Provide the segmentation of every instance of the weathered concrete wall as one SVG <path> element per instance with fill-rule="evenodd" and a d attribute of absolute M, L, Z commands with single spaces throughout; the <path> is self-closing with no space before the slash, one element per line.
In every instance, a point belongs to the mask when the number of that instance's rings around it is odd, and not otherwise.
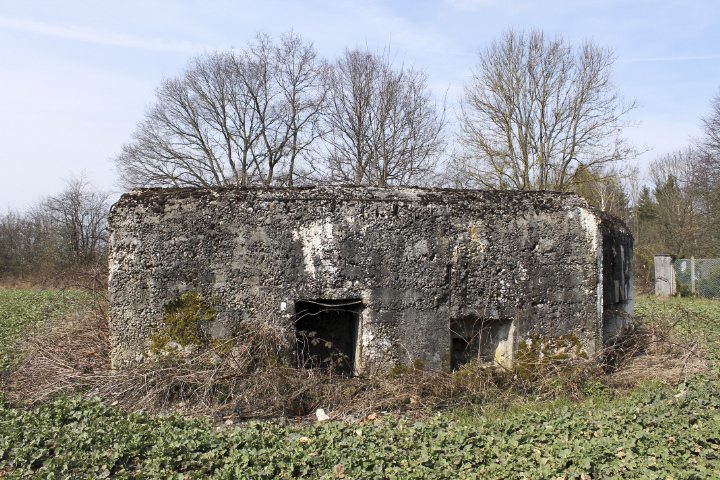
<path fill-rule="evenodd" d="M 602 237 L 602 283 L 602 293 L 597 293 L 602 299 L 603 306 L 602 315 L 602 339 L 607 340 L 621 329 L 631 327 L 634 308 L 632 279 L 633 275 L 632 263 L 633 251 L 633 238 L 626 229 L 618 227 L 617 220 L 604 216 L 599 225 Z"/>
<path fill-rule="evenodd" d="M 304 300 L 360 301 L 362 306 L 356 331 L 355 371 L 370 373 L 421 358 L 429 368 L 447 367 L 459 333 L 452 334 L 450 325 L 469 325 L 467 319 L 492 323 L 499 347 L 495 359 L 507 362 L 519 342 L 534 335 L 551 336 L 574 333 L 590 355 L 602 345 L 604 330 L 618 328 L 628 318 L 617 313 L 632 311 L 631 260 L 633 239 L 622 223 L 589 207 L 584 200 L 572 194 L 540 192 L 503 192 L 402 188 L 317 187 L 294 189 L 139 190 L 123 195 L 110 215 L 110 284 L 112 360 L 117 367 L 142 361 L 150 333 L 162 322 L 162 306 L 186 290 L 219 297 L 213 335 L 222 336 L 242 322 L 263 321 L 294 322 L 296 302 Z"/>

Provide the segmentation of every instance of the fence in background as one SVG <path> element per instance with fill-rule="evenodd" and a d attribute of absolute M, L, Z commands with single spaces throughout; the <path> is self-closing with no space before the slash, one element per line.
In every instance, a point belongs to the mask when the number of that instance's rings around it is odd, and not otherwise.
<path fill-rule="evenodd" d="M 656 255 L 655 260 L 655 295 L 669 296 L 673 295 L 688 296 L 697 296 L 707 298 L 720 298 L 720 258 L 706 259 L 674 259 L 668 255 Z"/>

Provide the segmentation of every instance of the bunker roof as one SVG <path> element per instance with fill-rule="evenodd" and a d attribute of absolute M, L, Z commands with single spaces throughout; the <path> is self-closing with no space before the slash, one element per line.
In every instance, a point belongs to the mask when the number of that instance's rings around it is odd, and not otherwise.
<path fill-rule="evenodd" d="M 165 205 L 170 205 L 188 199 L 195 199 L 201 203 L 219 201 L 234 203 L 276 202 L 333 202 L 360 202 L 375 203 L 396 202 L 445 205 L 460 209 L 476 209 L 481 206 L 484 210 L 548 211 L 556 211 L 571 208 L 583 208 L 591 211 L 599 217 L 604 224 L 629 231 L 622 220 L 599 210 L 590 205 L 587 201 L 573 192 L 459 189 L 411 187 L 373 187 L 348 185 L 334 186 L 320 185 L 322 186 L 280 187 L 151 188 L 136 189 L 124 195 L 113 205 L 111 212 L 139 207 L 144 207 L 156 213 L 163 213 Z"/>

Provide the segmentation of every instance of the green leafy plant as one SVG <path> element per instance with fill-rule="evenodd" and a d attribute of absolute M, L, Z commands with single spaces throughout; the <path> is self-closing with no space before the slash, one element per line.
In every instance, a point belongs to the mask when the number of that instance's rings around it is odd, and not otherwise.
<path fill-rule="evenodd" d="M 697 293 L 693 293 L 689 284 L 680 283 L 680 281 L 676 279 L 676 295 L 683 298 L 697 296 Z"/>
<path fill-rule="evenodd" d="M 266 422 L 250 422 L 223 429 L 206 420 L 185 420 L 179 417 L 127 413 L 94 399 L 63 398 L 28 412 L 0 401 L 0 471 L 9 478 L 280 478 L 379 478 L 414 479 L 447 478 L 470 479 L 501 478 L 573 479 L 590 478 L 717 478 L 720 474 L 720 389 L 716 380 L 701 376 L 690 378 L 681 392 L 667 387 L 652 386 L 600 404 L 573 405 L 560 402 L 547 407 L 513 408 L 511 414 L 469 416 L 441 415 L 425 420 L 381 415 L 360 425 L 328 422 L 288 428 Z"/>
<path fill-rule="evenodd" d="M 611 394 L 610 389 L 605 385 L 597 381 L 588 381 L 581 388 L 582 392 L 586 397 L 596 399 L 604 400 L 609 398 Z"/>
<path fill-rule="evenodd" d="M 354 378 L 350 379 L 270 364 L 281 355 L 279 348 L 289 332 L 265 324 L 239 329 L 237 350 L 248 350 L 244 367 L 233 366 L 238 375 L 226 375 L 224 370 L 189 370 L 183 362 L 180 367 L 137 371 L 142 383 L 122 384 L 125 390 L 145 399 L 168 375 L 176 383 L 181 376 L 183 392 L 218 391 L 229 398 L 243 399 L 252 394 L 247 385 L 254 382 L 260 406 L 293 398 L 299 415 L 311 413 L 321 406 L 335 417 L 341 405 L 366 401 L 364 413 L 355 423 L 327 422 L 284 427 L 268 422 L 252 421 L 219 428 L 230 409 L 238 416 L 250 416 L 257 406 L 242 407 L 246 400 L 215 407 L 218 423 L 175 416 L 129 413 L 107 403 L 117 401 L 118 384 L 108 375 L 94 392 L 106 399 L 54 397 L 35 409 L 0 400 L 0 478 L 360 478 L 450 478 L 467 479 L 500 478 L 576 479 L 587 478 L 716 478 L 720 476 L 720 387 L 717 376 L 689 375 L 676 387 L 657 381 L 623 393 L 611 392 L 597 378 L 575 377 L 585 395 L 602 401 L 583 401 L 581 397 L 549 397 L 551 402 L 535 402 L 537 395 L 499 395 L 499 378 L 512 390 L 514 372 L 471 363 L 452 375 L 402 375 L 398 380 Z M 642 296 L 637 300 L 636 323 L 674 329 L 676 342 L 689 337 L 711 354 L 720 348 L 720 302 L 698 299 L 656 299 Z M 448 405 L 470 404 L 471 414 L 418 410 L 417 404 Z M 401 411 L 414 408 L 412 416 L 370 415 L 390 405 Z M 534 358 L 563 354 L 562 349 L 545 347 Z M 548 369 L 545 381 L 561 379 L 556 370 Z M 329 397 L 334 390 L 346 403 L 334 403 Z M 280 416 L 277 408 L 263 411 L 265 416 Z M 567 338 L 563 348 L 573 350 L 575 342 Z M 167 398 L 168 389 L 159 389 L 158 397 Z M 409 374 L 425 366 L 406 367 Z M 130 410 L 139 404 L 124 404 Z M 200 327 L 207 320 L 200 315 Z"/>

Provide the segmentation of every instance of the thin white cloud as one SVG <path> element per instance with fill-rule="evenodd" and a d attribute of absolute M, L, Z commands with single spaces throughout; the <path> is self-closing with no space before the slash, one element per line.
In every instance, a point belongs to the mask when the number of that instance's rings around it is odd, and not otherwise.
<path fill-rule="evenodd" d="M 0 15 L 0 28 L 12 29 L 31 33 L 97 44 L 156 51 L 171 51 L 193 53 L 198 53 L 208 49 L 206 46 L 185 42 L 170 42 L 152 39 L 146 39 L 74 25 L 57 25 L 25 19 L 19 19 Z"/>
<path fill-rule="evenodd" d="M 366 29 L 376 31 L 377 35 L 373 36 L 374 41 L 369 44 L 374 47 L 384 48 L 388 46 L 393 54 L 400 53 L 400 58 L 396 59 L 402 61 L 407 53 L 415 53 L 411 57 L 420 54 L 467 55 L 466 51 L 452 42 L 447 36 L 433 28 L 426 26 L 418 26 L 409 21 L 402 13 L 396 13 L 382 4 L 370 5 L 365 4 L 362 8 L 356 9 L 356 17 L 365 20 L 361 23 L 366 26 Z"/>
<path fill-rule="evenodd" d="M 707 55 L 703 56 L 683 56 L 661 57 L 635 58 L 618 58 L 617 62 L 650 62 L 681 61 L 709 60 L 716 60 L 720 59 L 720 55 Z"/>

